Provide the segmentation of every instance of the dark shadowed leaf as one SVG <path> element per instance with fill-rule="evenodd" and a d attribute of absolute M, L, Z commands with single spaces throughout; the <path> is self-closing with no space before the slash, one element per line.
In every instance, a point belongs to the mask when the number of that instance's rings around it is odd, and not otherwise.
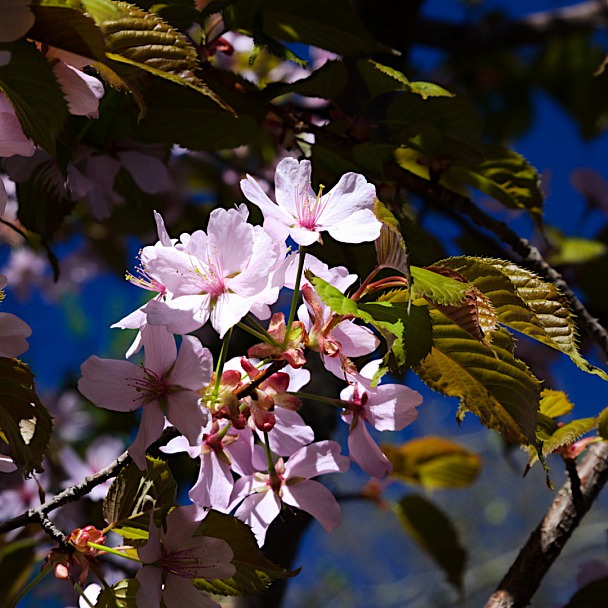
<path fill-rule="evenodd" d="M 96 608 L 137 608 L 136 599 L 137 592 L 139 588 L 139 582 L 135 579 L 126 579 L 116 583 L 111 587 L 104 588 L 97 601 Z"/>
<path fill-rule="evenodd" d="M 461 590 L 463 586 L 463 579 L 467 557 L 465 549 L 461 544 L 456 530 L 446 514 L 434 504 L 422 496 L 414 494 L 409 494 L 396 503 L 394 509 L 406 532 L 442 569 L 445 573 L 449 582 Z"/>
<path fill-rule="evenodd" d="M 608 596 L 608 577 L 604 577 L 590 583 L 581 589 L 580 588 L 563 608 L 598 608 L 604 605 Z"/>

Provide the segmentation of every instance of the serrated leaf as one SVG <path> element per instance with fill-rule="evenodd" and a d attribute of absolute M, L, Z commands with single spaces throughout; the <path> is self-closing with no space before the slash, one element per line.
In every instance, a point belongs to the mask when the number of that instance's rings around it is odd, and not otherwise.
<path fill-rule="evenodd" d="M 608 441 L 608 408 L 604 408 L 597 418 L 597 427 L 599 436 L 605 441 Z"/>
<path fill-rule="evenodd" d="M 498 316 L 499 323 L 522 333 L 569 356 L 572 361 L 582 370 L 608 380 L 608 374 L 603 370 L 591 365 L 579 352 L 577 342 L 577 330 L 573 315 L 565 298 L 554 284 L 545 281 L 533 272 L 522 268 L 511 262 L 488 258 L 460 257 L 443 260 L 437 264 L 453 268 L 462 274 L 490 299 Z"/>
<path fill-rule="evenodd" d="M 37 49 L 34 43 L 23 40 L 19 40 L 11 43 L 0 44 L 0 51 L 8 51 L 10 55 L 10 62 L 0 66 L 0 91 L 4 93 L 14 107 L 25 134 L 51 154 L 55 152 L 57 137 L 62 129 L 68 114 L 66 101 L 49 63 Z"/>
<path fill-rule="evenodd" d="M 483 148 L 484 160 L 473 166 L 466 164 L 453 164 L 447 170 L 447 174 L 477 189 L 504 204 L 507 208 L 516 209 L 525 209 L 538 224 L 542 219 L 542 206 L 544 197 L 540 188 L 540 178 L 536 170 L 520 155 L 509 149 L 493 145 L 485 145 Z"/>
<path fill-rule="evenodd" d="M 556 418 L 570 413 L 574 409 L 574 404 L 569 399 L 567 395 L 562 391 L 550 389 L 543 389 L 541 394 L 540 409 L 541 413 L 551 418 Z"/>
<path fill-rule="evenodd" d="M 222 595 L 252 595 L 257 594 L 265 590 L 273 580 L 289 578 L 298 574 L 299 570 L 291 571 L 277 565 L 263 555 L 251 530 L 246 524 L 234 517 L 210 510 L 199 528 L 197 534 L 218 538 L 227 542 L 234 554 L 232 562 L 236 569 L 235 575 L 229 579 L 214 580 L 194 579 L 194 585 L 201 590 Z"/>
<path fill-rule="evenodd" d="M 410 83 L 410 90 L 419 95 L 425 100 L 430 97 L 454 97 L 455 94 L 434 83 L 419 81 L 414 81 Z"/>
<path fill-rule="evenodd" d="M 126 579 L 116 583 L 111 587 L 105 587 L 102 591 L 95 605 L 98 608 L 137 608 L 136 597 L 140 585 L 138 579 Z"/>
<path fill-rule="evenodd" d="M 408 482 L 418 484 L 426 488 L 462 488 L 471 485 L 478 477 L 481 467 L 481 457 L 463 446 L 448 439 L 436 436 L 426 436 L 412 440 L 400 445 L 384 444 L 380 447 L 394 467 L 390 475 L 403 479 Z"/>
<path fill-rule="evenodd" d="M 540 384 L 524 363 L 513 356 L 513 340 L 506 330 L 499 327 L 495 332 L 491 349 L 482 344 L 436 310 L 430 310 L 433 326 L 433 347 L 430 353 L 415 370 L 424 382 L 431 388 L 449 396 L 459 397 L 462 411 L 469 411 L 477 415 L 485 426 L 498 431 L 509 443 L 522 444 L 535 444 L 536 419 L 540 395 Z"/>
<path fill-rule="evenodd" d="M 380 236 L 374 242 L 378 267 L 391 267 L 407 276 L 411 276 L 409 270 L 407 249 L 400 228 L 399 222 L 385 205 L 377 199 L 375 199 L 373 209 L 375 216 L 382 224 Z"/>
<path fill-rule="evenodd" d="M 356 64 L 358 72 L 365 82 L 371 99 L 382 94 L 398 90 L 411 90 L 410 84 L 407 78 L 400 71 L 372 60 L 360 59 Z"/>
<path fill-rule="evenodd" d="M 52 427 L 52 418 L 40 400 L 36 392 L 34 381 L 34 376 L 27 365 L 16 359 L 0 358 L 0 430 L 6 439 L 11 456 L 17 465 L 22 466 L 26 477 L 33 471 L 42 471 L 42 460 L 47 450 L 51 435 Z"/>
<path fill-rule="evenodd" d="M 563 608 L 597 608 L 604 605 L 608 596 L 608 577 L 603 577 L 590 583 L 578 590 L 570 600 Z"/>
<path fill-rule="evenodd" d="M 434 504 L 422 496 L 411 494 L 404 497 L 395 505 L 394 509 L 402 525 L 409 536 L 440 566 L 447 576 L 449 582 L 459 589 L 462 589 L 464 572 L 467 558 L 466 551 L 461 544 L 456 530 L 447 515 Z"/>
<path fill-rule="evenodd" d="M 596 417 L 588 418 L 575 420 L 558 427 L 549 438 L 543 441 L 542 448 L 542 454 L 547 455 L 562 447 L 570 445 L 580 438 L 583 435 L 589 432 L 595 428 L 597 423 Z"/>
<path fill-rule="evenodd" d="M 126 2 L 114 2 L 115 12 L 104 2 L 97 0 L 83 0 L 84 4 L 104 35 L 106 42 L 106 56 L 111 60 L 133 66 L 180 85 L 189 87 L 204 95 L 226 110 L 230 109 L 194 72 L 199 66 L 197 51 L 194 46 L 177 30 L 158 16 Z"/>
<path fill-rule="evenodd" d="M 111 528 L 122 524 L 132 525 L 134 520 L 149 512 L 152 508 L 163 511 L 168 511 L 175 503 L 177 485 L 166 462 L 146 455 L 147 470 L 141 472 L 135 463 L 131 463 L 121 471 L 112 484 L 103 503 L 103 517 Z"/>
<path fill-rule="evenodd" d="M 98 60 L 103 60 L 105 56 L 105 43 L 103 35 L 93 19 L 83 13 L 82 3 L 68 0 L 38 0 L 32 9 L 36 17 L 36 22 L 28 34 L 28 38 L 76 54 Z"/>
<path fill-rule="evenodd" d="M 424 297 L 434 304 L 445 305 L 457 305 L 461 303 L 465 300 L 469 288 L 468 284 L 443 275 L 430 269 L 411 266 L 410 270 L 413 279 L 412 294 L 412 300 L 420 296 Z"/>

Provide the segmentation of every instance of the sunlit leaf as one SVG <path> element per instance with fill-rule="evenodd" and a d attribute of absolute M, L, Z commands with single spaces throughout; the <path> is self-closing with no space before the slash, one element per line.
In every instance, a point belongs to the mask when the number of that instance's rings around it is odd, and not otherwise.
<path fill-rule="evenodd" d="M 488 258 L 460 257 L 443 260 L 437 264 L 451 267 L 461 273 L 490 299 L 498 316 L 499 323 L 524 334 L 567 355 L 580 369 L 608 380 L 608 375 L 605 371 L 590 364 L 579 352 L 577 330 L 573 315 L 565 298 L 555 285 L 544 280 L 534 273 L 511 262 Z"/>
<path fill-rule="evenodd" d="M 391 475 L 422 486 L 428 488 L 462 488 L 471 485 L 478 477 L 481 467 L 481 458 L 476 454 L 460 444 L 445 438 L 429 435 L 409 441 L 400 445 L 382 444 L 382 450 L 388 458 L 393 466 Z"/>
<path fill-rule="evenodd" d="M 550 438 L 544 441 L 542 447 L 543 455 L 546 455 L 562 447 L 570 445 L 579 439 L 583 435 L 591 431 L 596 427 L 597 421 L 595 417 L 589 417 L 572 421 L 558 427 L 553 433 Z"/>
<path fill-rule="evenodd" d="M 542 211 L 543 195 L 540 188 L 540 178 L 537 172 L 523 157 L 511 150 L 499 146 L 487 145 L 483 147 L 484 160 L 476 165 L 457 163 L 451 165 L 447 171 L 449 176 L 454 177 L 490 196 L 512 209 L 526 209 L 537 222 L 542 220 Z"/>
<path fill-rule="evenodd" d="M 34 376 L 27 365 L 16 359 L 0 358 L 0 431 L 5 437 L 10 454 L 16 464 L 23 467 L 25 476 L 29 476 L 32 471 L 42 472 L 42 460 L 46 453 L 50 441 L 52 426 L 52 418 L 38 397 L 34 382 Z"/>
<path fill-rule="evenodd" d="M 138 579 L 125 579 L 116 583 L 111 587 L 105 587 L 102 591 L 95 605 L 98 608 L 137 608 L 136 597 L 140 585 Z"/>
<path fill-rule="evenodd" d="M 248 526 L 237 518 L 214 511 L 210 511 L 201 524 L 198 530 L 198 534 L 219 538 L 228 543 L 234 554 L 232 562 L 236 569 L 236 573 L 231 579 L 211 580 L 197 579 L 193 581 L 196 587 L 205 591 L 225 595 L 253 595 L 264 591 L 274 580 L 289 578 L 298 574 L 299 570 L 290 571 L 277 565 L 264 556 L 258 546 L 256 539 Z"/>
<path fill-rule="evenodd" d="M 407 249 L 403 238 L 401 234 L 399 222 L 383 203 L 382 204 L 377 198 L 374 202 L 374 212 L 377 218 L 382 224 L 381 233 L 374 243 L 376 251 L 377 264 L 381 267 L 387 267 L 392 268 L 406 275 L 409 275 L 409 267 L 407 259 Z"/>
<path fill-rule="evenodd" d="M 543 389 L 541 394 L 540 409 L 541 413 L 551 418 L 556 418 L 570 413 L 574 409 L 574 404 L 569 399 L 567 395 L 562 391 L 550 389 Z"/>
<path fill-rule="evenodd" d="M 604 441 L 608 441 L 608 406 L 600 413 L 597 419 L 597 426 L 599 435 Z"/>
<path fill-rule="evenodd" d="M 103 504 L 103 516 L 108 525 L 113 527 L 126 524 L 133 525 L 135 519 L 147 513 L 152 509 L 167 511 L 175 505 L 176 489 L 176 483 L 166 462 L 146 455 L 148 469 L 141 472 L 135 463 L 131 463 L 121 471 L 112 484 Z M 147 531 L 149 519 L 143 525 Z M 125 533 L 124 528 L 121 533 Z"/>
<path fill-rule="evenodd" d="M 437 311 L 430 310 L 433 327 L 433 347 L 430 353 L 415 370 L 429 387 L 445 395 L 459 397 L 462 412 L 470 411 L 477 415 L 485 426 L 498 431 L 509 443 L 524 444 L 535 444 L 536 419 L 540 395 L 540 384 L 524 363 L 513 356 L 513 340 L 506 330 L 499 327 L 495 332 L 491 348 L 481 343 Z"/>
<path fill-rule="evenodd" d="M 561 240 L 558 249 L 546 258 L 549 263 L 556 266 L 568 264 L 585 264 L 596 260 L 604 256 L 608 253 L 608 246 L 604 243 L 597 240 L 578 237 L 569 237 Z"/>
<path fill-rule="evenodd" d="M 440 566 L 445 573 L 449 582 L 459 589 L 463 587 L 463 579 L 467 557 L 466 552 L 459 539 L 458 533 L 445 513 L 434 504 L 422 496 L 414 494 L 410 494 L 401 499 L 394 507 L 395 512 L 408 535 Z"/>
<path fill-rule="evenodd" d="M 432 267 L 428 268 L 421 268 L 411 265 L 410 270 L 413 278 L 412 295 L 412 299 L 422 296 L 434 304 L 447 305 L 457 305 L 461 303 L 465 300 L 469 288 L 468 284 L 443 275 L 438 272 L 433 271 Z"/>

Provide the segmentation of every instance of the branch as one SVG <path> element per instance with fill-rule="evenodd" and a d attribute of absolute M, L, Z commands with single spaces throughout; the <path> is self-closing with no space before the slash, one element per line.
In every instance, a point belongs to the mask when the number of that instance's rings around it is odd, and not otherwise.
<path fill-rule="evenodd" d="M 519 46 L 530 44 L 538 44 L 552 38 L 579 31 L 604 28 L 608 25 L 608 0 L 591 0 L 574 5 L 544 12 L 533 13 L 519 20 L 505 20 L 493 23 L 485 21 L 463 25 L 440 19 L 418 18 L 416 27 L 411 29 L 411 42 L 450 51 L 482 53 L 492 49 Z"/>
<path fill-rule="evenodd" d="M 0 534 L 26 525 L 30 523 L 40 523 L 49 536 L 61 544 L 64 544 L 65 536 L 55 528 L 48 518 L 49 513 L 70 502 L 76 501 L 86 495 L 95 487 L 115 476 L 132 461 L 127 450 L 113 462 L 103 469 L 92 475 L 87 477 L 81 482 L 67 488 L 40 506 L 33 508 L 10 520 L 0 523 Z M 148 450 L 154 450 L 164 445 L 179 434 L 173 426 L 165 430 L 159 439 L 150 446 Z"/>
<path fill-rule="evenodd" d="M 522 549 L 509 571 L 487 603 L 485 608 L 514 608 L 527 606 L 546 574 L 608 480 L 608 443 L 602 442 L 592 446 L 578 469 L 578 475 L 581 481 L 580 488 L 580 498 L 576 501 L 572 494 L 571 485 L 569 479 L 562 487 L 545 516 Z"/>
<path fill-rule="evenodd" d="M 430 202 L 443 208 L 460 211 L 467 216 L 478 226 L 491 232 L 508 245 L 532 269 L 547 280 L 554 283 L 568 300 L 573 311 L 577 315 L 579 324 L 586 330 L 600 347 L 608 361 L 608 333 L 598 320 L 592 316 L 575 294 L 561 274 L 545 261 L 539 250 L 526 239 L 518 236 L 507 224 L 492 217 L 485 213 L 469 199 L 442 186 L 415 175 L 395 165 L 387 169 L 398 180 Z"/>

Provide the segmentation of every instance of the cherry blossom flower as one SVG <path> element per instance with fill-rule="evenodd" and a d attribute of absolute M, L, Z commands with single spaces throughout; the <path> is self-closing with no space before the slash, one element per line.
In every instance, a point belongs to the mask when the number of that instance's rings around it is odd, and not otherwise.
<path fill-rule="evenodd" d="M 182 235 L 183 250 L 177 247 L 155 247 L 155 256 L 146 261 L 149 276 L 166 287 L 172 298 L 163 301 L 151 300 L 144 309 L 150 323 L 164 325 L 174 333 L 187 333 L 201 327 L 209 320 L 221 337 L 249 312 L 263 318 L 270 315 L 269 305 L 277 300 L 284 276 L 275 276 L 283 259 L 284 248 L 277 246 L 262 228 L 247 223 L 242 210 L 215 209 L 210 216 L 207 233 L 198 230 L 190 236 Z"/>
<path fill-rule="evenodd" d="M 268 527 L 280 512 L 282 503 L 302 509 L 314 516 L 329 533 L 341 523 L 341 511 L 338 503 L 330 491 L 320 483 L 310 478 L 327 473 L 344 472 L 348 469 L 349 461 L 347 457 L 340 455 L 340 445 L 333 441 L 327 440 L 306 446 L 294 453 L 285 464 L 281 457 L 275 464 L 276 477 L 261 472 L 241 477 L 235 484 L 232 500 L 233 507 L 242 501 L 235 513 L 237 517 L 250 525 L 260 546 L 263 545 Z"/>
<path fill-rule="evenodd" d="M 79 391 L 97 406 L 116 411 L 133 411 L 143 406 L 142 419 L 137 437 L 129 448 L 129 453 L 140 469 L 146 469 L 145 451 L 161 434 L 165 425 L 164 411 L 168 421 L 187 437 L 191 445 L 199 445 L 210 413 L 199 404 L 200 397 L 196 391 L 209 382 L 212 375 L 212 356 L 208 349 L 204 348 L 196 337 L 184 336 L 178 355 L 173 336 L 163 327 L 146 326 L 143 331 L 143 340 L 145 352 L 145 361 L 142 367 L 127 361 L 101 359 L 96 356 L 91 357 L 81 365 L 82 377 L 78 384 Z"/>
<path fill-rule="evenodd" d="M 205 513 L 194 505 L 190 505 L 176 508 L 168 514 L 166 531 L 156 528 L 151 515 L 148 542 L 138 550 L 138 555 L 144 565 L 138 572 L 136 577 L 140 584 L 136 599 L 137 608 L 158 608 L 162 601 L 167 608 L 201 607 L 210 608 L 219 608 L 218 604 L 200 592 L 192 583 L 192 579 L 226 579 L 231 577 L 237 572 L 231 561 L 234 555 L 229 545 L 221 539 L 194 535 L 203 518 Z"/>
<path fill-rule="evenodd" d="M 264 229 L 279 242 L 289 237 L 303 247 L 321 241 L 321 232 L 326 231 L 336 240 L 349 243 L 358 243 L 375 240 L 380 235 L 381 223 L 376 218 L 372 210 L 376 190 L 361 174 L 349 173 L 342 176 L 336 186 L 326 194 L 322 194 L 322 187 L 317 195 L 311 188 L 311 163 L 306 160 L 300 162 L 292 158 L 285 158 L 278 164 L 275 176 L 275 188 L 276 204 L 270 199 L 255 180 L 249 174 L 241 183 L 241 188 L 246 198 L 260 208 L 264 215 Z"/>
<path fill-rule="evenodd" d="M 17 465 L 16 465 L 11 457 L 1 454 L 0 455 L 0 473 L 6 473 L 15 471 L 17 469 Z"/>
<path fill-rule="evenodd" d="M 389 430 L 400 430 L 414 421 L 417 416 L 416 407 L 422 403 L 422 396 L 416 391 L 400 384 L 382 384 L 372 389 L 371 381 L 381 362 L 377 360 L 367 364 L 356 377 L 353 377 L 354 383 L 341 392 L 340 398 L 348 404 L 342 417 L 344 421 L 350 424 L 348 443 L 350 458 L 357 463 L 367 473 L 376 477 L 383 477 L 392 470 L 392 465 L 369 434 L 365 423 L 367 422 L 380 431 Z"/>

